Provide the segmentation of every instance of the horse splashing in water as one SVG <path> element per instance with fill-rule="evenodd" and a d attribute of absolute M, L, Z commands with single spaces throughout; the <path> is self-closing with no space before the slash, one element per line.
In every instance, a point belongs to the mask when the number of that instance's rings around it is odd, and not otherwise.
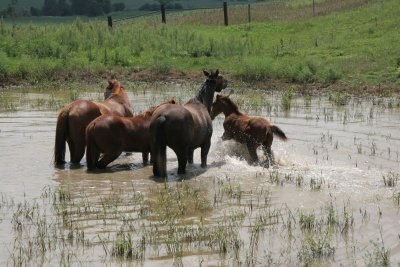
<path fill-rule="evenodd" d="M 211 112 L 211 116 L 212 120 L 221 113 L 224 113 L 225 119 L 223 123 L 224 131 L 222 138 L 224 140 L 234 139 L 235 141 L 246 144 L 253 164 L 258 162 L 258 157 L 256 152 L 258 147 L 262 144 L 264 154 L 268 156 L 269 165 L 274 165 L 274 160 L 271 148 L 274 134 L 284 141 L 288 140 L 285 134 L 279 127 L 270 124 L 267 119 L 261 117 L 249 116 L 240 112 L 237 105 L 227 96 L 217 95 L 215 101 L 212 105 Z"/>
<path fill-rule="evenodd" d="M 104 168 L 118 157 L 123 152 L 142 152 L 143 163 L 147 165 L 148 159 L 148 154 L 150 151 L 150 140 L 151 138 L 149 132 L 150 120 L 155 110 L 159 107 L 166 104 L 175 104 L 175 100 L 169 100 L 169 101 L 154 107 L 134 117 L 123 117 L 112 115 L 102 115 L 91 122 L 86 129 L 86 140 L 87 144 L 86 157 L 88 169 L 100 168 L 100 169 Z M 104 153 L 103 154 L 100 160 L 100 153 Z"/>
<path fill-rule="evenodd" d="M 85 130 L 88 124 L 96 118 L 104 114 L 112 114 L 122 116 L 133 116 L 132 109 L 124 87 L 120 85 L 118 81 L 113 79 L 108 81 L 108 85 L 104 93 L 105 101 L 99 102 L 84 100 L 76 100 L 66 106 L 60 110 L 57 118 L 56 129 L 54 155 L 54 161 L 55 165 L 65 164 L 65 159 L 66 143 L 68 143 L 70 154 L 71 163 L 79 163 L 84 156 L 86 143 L 85 140 Z"/>
<path fill-rule="evenodd" d="M 193 153 L 196 148 L 201 147 L 201 166 L 206 168 L 207 162 L 207 157 L 211 143 L 212 130 L 212 123 L 210 115 L 210 111 L 215 91 L 219 92 L 227 86 L 227 80 L 222 77 L 217 69 L 216 73 L 204 71 L 206 79 L 200 90 L 196 96 L 183 105 L 175 105 L 167 104 L 160 107 L 153 114 L 150 126 L 150 130 L 152 137 L 152 148 L 153 170 L 154 176 L 167 177 L 166 158 L 166 146 L 170 147 L 176 154 L 178 159 L 178 174 L 184 174 L 185 172 L 187 163 L 193 163 Z"/>

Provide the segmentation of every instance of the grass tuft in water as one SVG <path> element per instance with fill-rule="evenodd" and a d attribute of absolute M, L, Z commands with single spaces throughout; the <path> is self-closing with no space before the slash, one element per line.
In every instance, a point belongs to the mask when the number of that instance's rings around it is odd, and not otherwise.
<path fill-rule="evenodd" d="M 329 100 L 333 102 L 335 105 L 339 106 L 343 106 L 347 105 L 350 100 L 350 96 L 344 93 L 338 92 L 331 92 L 333 93 L 329 93 Z"/>
<path fill-rule="evenodd" d="M 373 246 L 373 252 L 369 251 L 365 254 L 364 259 L 366 266 L 371 267 L 379 266 L 382 267 L 386 267 L 390 266 L 390 251 L 387 247 L 386 249 L 383 241 L 380 243 L 373 241 L 371 241 L 371 242 Z"/>
<path fill-rule="evenodd" d="M 384 181 L 384 186 L 389 187 L 395 187 L 399 179 L 399 174 L 392 172 L 390 172 L 386 175 L 382 175 L 383 183 Z"/>
<path fill-rule="evenodd" d="M 294 87 L 290 86 L 286 91 L 282 93 L 282 98 L 281 102 L 282 108 L 286 111 L 290 110 L 291 106 L 292 99 L 294 94 Z"/>

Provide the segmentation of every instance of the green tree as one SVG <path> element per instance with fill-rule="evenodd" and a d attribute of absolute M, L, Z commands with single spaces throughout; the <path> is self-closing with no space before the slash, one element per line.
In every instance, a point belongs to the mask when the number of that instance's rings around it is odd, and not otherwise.
<path fill-rule="evenodd" d="M 45 0 L 42 9 L 42 15 L 47 16 L 52 16 L 56 15 L 57 11 L 57 4 L 56 0 Z"/>
<path fill-rule="evenodd" d="M 70 0 L 71 4 L 71 10 L 74 15 L 87 15 L 89 10 L 89 1 L 87 0 Z"/>
<path fill-rule="evenodd" d="M 67 0 L 58 0 L 57 7 L 57 15 L 62 16 L 68 16 L 72 15 L 71 6 L 65 1 Z"/>

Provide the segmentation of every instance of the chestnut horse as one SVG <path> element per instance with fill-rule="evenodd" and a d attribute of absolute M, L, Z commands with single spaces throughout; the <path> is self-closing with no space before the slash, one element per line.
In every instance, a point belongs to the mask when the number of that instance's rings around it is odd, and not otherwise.
<path fill-rule="evenodd" d="M 212 120 L 221 113 L 224 113 L 225 117 L 223 125 L 225 131 L 224 132 L 222 138 L 224 140 L 234 139 L 235 141 L 246 144 L 251 158 L 251 162 L 258 163 L 258 157 L 256 151 L 261 144 L 262 146 L 264 154 L 268 156 L 269 165 L 273 165 L 274 163 L 273 155 L 271 150 L 271 146 L 273 141 L 273 135 L 277 136 L 281 139 L 285 141 L 288 139 L 282 130 L 276 126 L 270 124 L 267 119 L 261 117 L 249 116 L 240 112 L 237 105 L 228 97 L 230 96 L 217 95 L 215 101 L 212 105 L 211 112 L 211 116 Z"/>
<path fill-rule="evenodd" d="M 185 173 L 187 162 L 193 163 L 193 153 L 196 148 L 201 147 L 201 166 L 206 168 L 208 152 L 211 144 L 212 128 L 212 122 L 209 114 L 215 91 L 219 92 L 227 86 L 227 80 L 222 77 L 217 69 L 216 73 L 204 71 L 206 79 L 200 90 L 196 96 L 183 105 L 177 105 L 167 104 L 160 107 L 155 111 L 151 119 L 150 130 L 152 137 L 152 148 L 153 172 L 154 176 L 167 177 L 166 158 L 166 146 L 170 147 L 176 154 L 178 159 L 178 174 Z"/>
<path fill-rule="evenodd" d="M 150 120 L 153 113 L 159 106 L 166 104 L 175 104 L 175 100 L 169 100 L 169 101 L 154 107 L 134 117 L 123 117 L 112 115 L 102 115 L 91 122 L 86 129 L 86 139 L 87 147 L 86 154 L 87 166 L 89 170 L 97 167 L 101 169 L 105 168 L 110 163 L 116 159 L 123 152 L 142 152 L 143 164 L 147 164 L 148 160 L 148 154 L 150 151 L 150 136 L 149 132 Z M 103 153 L 102 157 L 99 161 L 100 153 Z"/>
<path fill-rule="evenodd" d="M 79 163 L 84 156 L 86 143 L 85 140 L 85 129 L 90 122 L 96 118 L 104 114 L 110 114 L 122 116 L 133 116 L 132 109 L 124 87 L 120 85 L 117 80 L 108 80 L 109 85 L 104 93 L 105 101 L 101 102 L 97 102 L 85 100 L 78 100 L 74 101 L 63 108 L 59 112 L 56 125 L 56 129 L 54 155 L 54 162 L 56 165 L 65 163 L 66 142 L 68 143 L 71 161 L 73 163 Z"/>

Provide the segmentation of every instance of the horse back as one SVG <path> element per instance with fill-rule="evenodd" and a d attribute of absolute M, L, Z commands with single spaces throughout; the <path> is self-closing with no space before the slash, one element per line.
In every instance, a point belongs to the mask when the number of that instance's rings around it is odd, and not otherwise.
<path fill-rule="evenodd" d="M 132 108 L 129 102 L 129 100 L 126 94 L 122 95 L 113 95 L 107 99 L 103 102 L 101 103 L 108 109 L 108 113 L 102 113 L 105 114 L 111 114 L 125 117 L 129 117 L 133 116 L 133 113 Z"/>
<path fill-rule="evenodd" d="M 195 134 L 194 141 L 194 146 L 200 146 L 205 140 L 206 139 L 211 138 L 212 133 L 213 131 L 211 118 L 207 109 L 203 104 L 199 103 L 192 103 L 190 102 L 186 104 L 183 107 L 189 111 L 193 119 L 194 130 Z"/>
<path fill-rule="evenodd" d="M 265 139 L 268 133 L 269 133 L 268 129 L 270 126 L 269 122 L 264 118 L 260 117 L 250 116 L 244 114 L 240 115 L 232 115 L 226 117 L 223 124 L 225 131 L 237 141 L 242 143 L 253 142 L 261 144 Z"/>

